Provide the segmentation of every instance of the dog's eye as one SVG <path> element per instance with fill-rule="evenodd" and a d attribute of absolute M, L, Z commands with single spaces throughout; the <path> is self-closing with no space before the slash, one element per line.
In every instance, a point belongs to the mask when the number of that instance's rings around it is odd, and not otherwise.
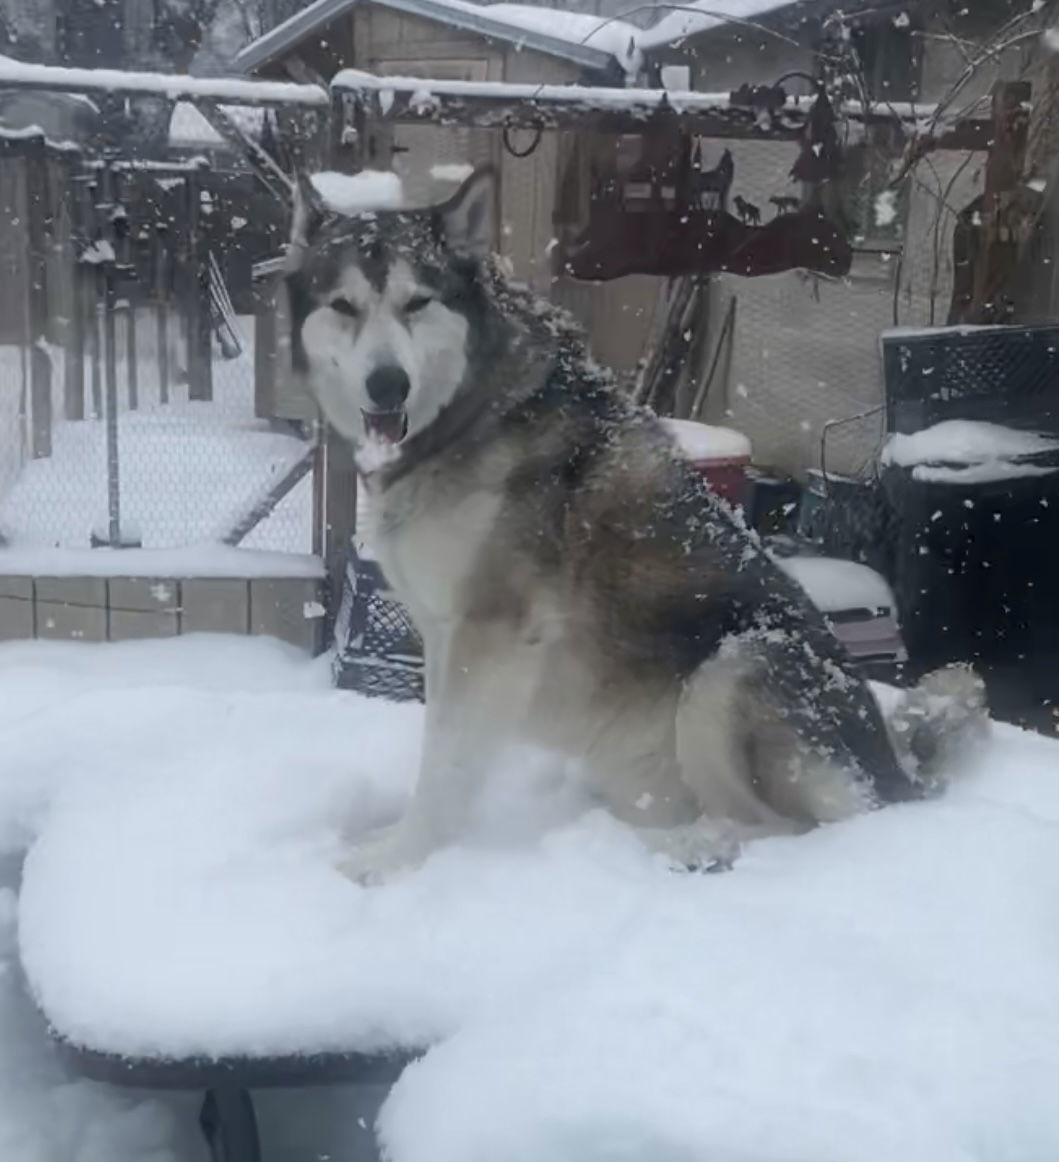
<path fill-rule="evenodd" d="M 349 318 L 354 318 L 358 316 L 359 312 L 356 306 L 347 299 L 340 297 L 335 297 L 329 304 L 332 310 L 339 314 Z"/>
<path fill-rule="evenodd" d="M 416 295 L 407 301 L 404 307 L 404 314 L 409 315 L 419 313 L 429 305 L 434 299 L 428 295 Z"/>

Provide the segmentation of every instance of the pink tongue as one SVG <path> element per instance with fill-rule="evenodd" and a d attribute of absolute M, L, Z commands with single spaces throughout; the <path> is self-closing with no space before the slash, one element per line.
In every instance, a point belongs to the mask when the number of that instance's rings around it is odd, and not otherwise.
<path fill-rule="evenodd" d="M 389 443 L 398 443 L 406 433 L 406 413 L 402 411 L 396 412 L 384 412 L 364 413 L 365 426 L 368 433 Z"/>

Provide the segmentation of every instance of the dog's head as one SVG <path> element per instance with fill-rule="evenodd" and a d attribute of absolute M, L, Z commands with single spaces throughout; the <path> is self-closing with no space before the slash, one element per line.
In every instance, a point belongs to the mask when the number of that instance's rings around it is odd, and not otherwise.
<path fill-rule="evenodd" d="M 358 447 L 371 440 L 392 446 L 427 427 L 458 392 L 475 357 L 476 330 L 485 307 L 481 265 L 494 245 L 496 189 L 493 171 L 487 168 L 475 172 L 448 203 L 428 210 L 375 212 L 346 217 L 327 212 L 308 180 L 299 180 L 295 201 L 287 275 L 292 324 L 291 353 L 293 370 L 333 426 Z"/>

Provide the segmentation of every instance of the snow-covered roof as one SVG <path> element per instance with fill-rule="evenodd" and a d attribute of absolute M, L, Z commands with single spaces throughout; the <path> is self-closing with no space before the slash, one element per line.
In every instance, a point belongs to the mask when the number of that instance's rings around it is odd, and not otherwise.
<path fill-rule="evenodd" d="M 178 147 L 219 147 L 225 145 L 225 140 L 193 103 L 181 101 L 174 106 L 169 125 L 169 144 Z M 231 121 L 251 137 L 259 138 L 264 122 L 264 108 L 252 106 L 225 106 L 220 107 Z"/>
<path fill-rule="evenodd" d="M 629 53 L 623 30 L 635 31 L 630 24 L 611 32 L 612 23 L 591 17 L 513 4 L 481 5 L 459 0 L 316 0 L 311 4 L 246 47 L 236 56 L 234 64 L 242 72 L 250 72 L 283 55 L 306 38 L 323 29 L 362 2 L 369 2 L 404 13 L 451 26 L 474 34 L 515 44 L 520 47 L 559 57 L 588 68 L 605 70 L 616 58 L 625 68 Z M 586 27 L 589 20 L 602 27 L 597 30 Z"/>
<path fill-rule="evenodd" d="M 793 0 L 691 0 L 668 12 L 652 28 L 638 32 L 638 42 L 641 50 L 647 52 L 677 43 L 685 38 L 713 29 L 734 19 L 751 21 L 757 17 L 782 8 L 791 7 Z"/>
<path fill-rule="evenodd" d="M 609 54 L 617 59 L 629 74 L 636 75 L 642 63 L 640 40 L 642 30 L 621 19 L 609 19 L 588 13 L 564 11 L 560 9 L 508 3 L 488 4 L 485 10 L 491 18 L 498 19 L 523 29 L 540 31 L 574 45 L 589 47 Z"/>

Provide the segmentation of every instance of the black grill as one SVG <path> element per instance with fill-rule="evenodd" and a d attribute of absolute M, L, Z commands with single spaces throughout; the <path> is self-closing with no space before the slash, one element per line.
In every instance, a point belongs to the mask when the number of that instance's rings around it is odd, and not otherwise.
<path fill-rule="evenodd" d="M 960 419 L 987 421 L 1017 427 L 1059 431 L 1059 325 L 947 328 L 931 331 L 884 334 L 882 341 L 888 431 L 909 434 L 945 420 Z"/>

